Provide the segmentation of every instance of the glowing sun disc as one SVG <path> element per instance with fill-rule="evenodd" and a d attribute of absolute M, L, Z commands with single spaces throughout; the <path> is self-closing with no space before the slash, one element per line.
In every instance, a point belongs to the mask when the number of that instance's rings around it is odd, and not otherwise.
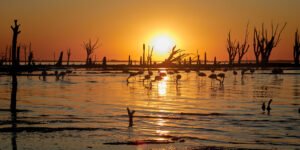
<path fill-rule="evenodd" d="M 165 54 L 169 52 L 175 45 L 175 43 L 169 36 L 165 35 L 160 35 L 156 37 L 155 37 L 151 43 L 151 44 L 156 52 L 163 54 Z"/>

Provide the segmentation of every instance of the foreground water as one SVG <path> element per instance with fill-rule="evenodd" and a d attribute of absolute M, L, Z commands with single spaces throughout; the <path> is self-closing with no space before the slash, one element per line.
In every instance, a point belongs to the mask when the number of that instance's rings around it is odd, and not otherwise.
<path fill-rule="evenodd" d="M 38 76 L 27 77 L 23 76 L 18 76 L 17 107 L 17 123 L 15 129 L 12 129 L 11 114 L 9 110 L 11 91 L 11 76 L 0 76 L 0 149 L 136 149 L 196 149 L 200 146 L 209 146 L 243 148 L 272 149 L 300 149 L 300 115 L 298 111 L 300 104 L 300 71 L 292 70 L 286 70 L 284 75 L 272 75 L 269 70 L 260 70 L 252 74 L 246 74 L 242 80 L 240 73 L 235 77 L 231 71 L 227 71 L 224 85 L 220 86 L 218 81 L 212 81 L 207 77 L 200 77 L 194 72 L 180 72 L 182 77 L 177 86 L 175 82 L 176 75 L 169 75 L 161 81 L 152 83 L 152 89 L 147 81 L 143 84 L 142 80 L 145 76 L 139 76 L 129 79 L 131 83 L 127 84 L 126 79 L 129 75 L 119 72 L 105 73 L 98 71 L 77 70 L 63 80 L 56 81 L 55 76 L 47 76 L 46 81 L 40 80 Z M 270 114 L 262 112 L 261 108 L 262 102 L 270 100 L 268 99 L 273 98 Z M 133 128 L 128 128 L 127 107 L 135 111 Z M 145 140 L 156 141 L 163 141 L 159 144 L 146 144 Z M 211 71 L 202 71 L 209 75 Z M 126 145 L 131 142 L 138 145 Z M 158 74 L 155 70 L 154 75 Z M 215 71 L 219 73 L 223 71 Z"/>

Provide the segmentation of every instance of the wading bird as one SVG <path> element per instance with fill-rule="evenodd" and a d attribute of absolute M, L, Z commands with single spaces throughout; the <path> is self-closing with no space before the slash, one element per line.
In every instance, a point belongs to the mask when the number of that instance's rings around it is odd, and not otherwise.
<path fill-rule="evenodd" d="M 176 77 L 176 84 L 179 82 L 177 81 L 181 79 L 181 75 L 179 73 Z"/>
<path fill-rule="evenodd" d="M 129 83 L 129 79 L 132 77 L 136 77 L 134 76 L 138 75 L 138 73 L 132 72 L 131 73 L 130 71 L 129 76 L 126 81 L 128 82 L 126 83 Z"/>

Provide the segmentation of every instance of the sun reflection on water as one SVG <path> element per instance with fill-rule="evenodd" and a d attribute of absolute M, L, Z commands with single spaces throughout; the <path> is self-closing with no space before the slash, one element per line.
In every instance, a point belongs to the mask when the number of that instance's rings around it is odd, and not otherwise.
<path fill-rule="evenodd" d="M 168 77 L 166 76 L 162 78 L 164 79 L 158 83 L 158 94 L 162 96 L 166 96 L 167 90 L 167 83 Z"/>

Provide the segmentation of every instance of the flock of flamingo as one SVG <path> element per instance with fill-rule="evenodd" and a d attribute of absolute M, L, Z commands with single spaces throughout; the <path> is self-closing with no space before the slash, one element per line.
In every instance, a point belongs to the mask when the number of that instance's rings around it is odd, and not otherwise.
<path fill-rule="evenodd" d="M 129 75 L 127 79 L 126 78 L 127 83 L 131 83 L 130 80 L 133 77 L 145 75 L 144 76 L 143 80 L 142 78 L 143 84 L 145 80 L 148 81 L 150 80 L 151 82 L 160 81 L 166 76 L 168 75 L 172 75 L 176 74 L 176 78 L 175 81 L 177 85 L 178 83 L 178 82 L 182 77 L 178 70 L 174 69 L 175 70 L 168 70 L 165 72 L 160 72 L 162 71 L 158 70 L 158 75 L 153 78 L 155 79 L 151 80 L 151 76 L 153 76 L 153 71 L 152 71 L 148 69 L 147 73 L 148 74 L 144 75 L 144 70 L 140 70 L 136 72 L 130 72 L 127 70 L 123 70 L 124 73 L 129 73 Z M 213 70 L 212 68 L 210 76 L 209 74 L 208 77 L 209 78 L 212 80 L 216 80 L 220 82 L 220 85 L 224 85 L 225 73 L 220 73 L 216 74 L 214 68 Z M 242 69 L 241 71 L 241 75 L 242 79 L 244 78 L 244 74 L 249 70 L 252 75 L 255 71 L 254 69 Z M 199 70 L 194 70 L 200 78 L 201 77 L 205 77 L 207 76 L 206 73 L 202 72 Z M 233 70 L 233 74 L 236 76 L 238 73 L 237 71 Z M 184 71 L 187 73 L 191 72 L 191 70 L 187 69 Z M 223 69 L 223 72 L 227 72 L 229 70 L 227 69 Z"/>

